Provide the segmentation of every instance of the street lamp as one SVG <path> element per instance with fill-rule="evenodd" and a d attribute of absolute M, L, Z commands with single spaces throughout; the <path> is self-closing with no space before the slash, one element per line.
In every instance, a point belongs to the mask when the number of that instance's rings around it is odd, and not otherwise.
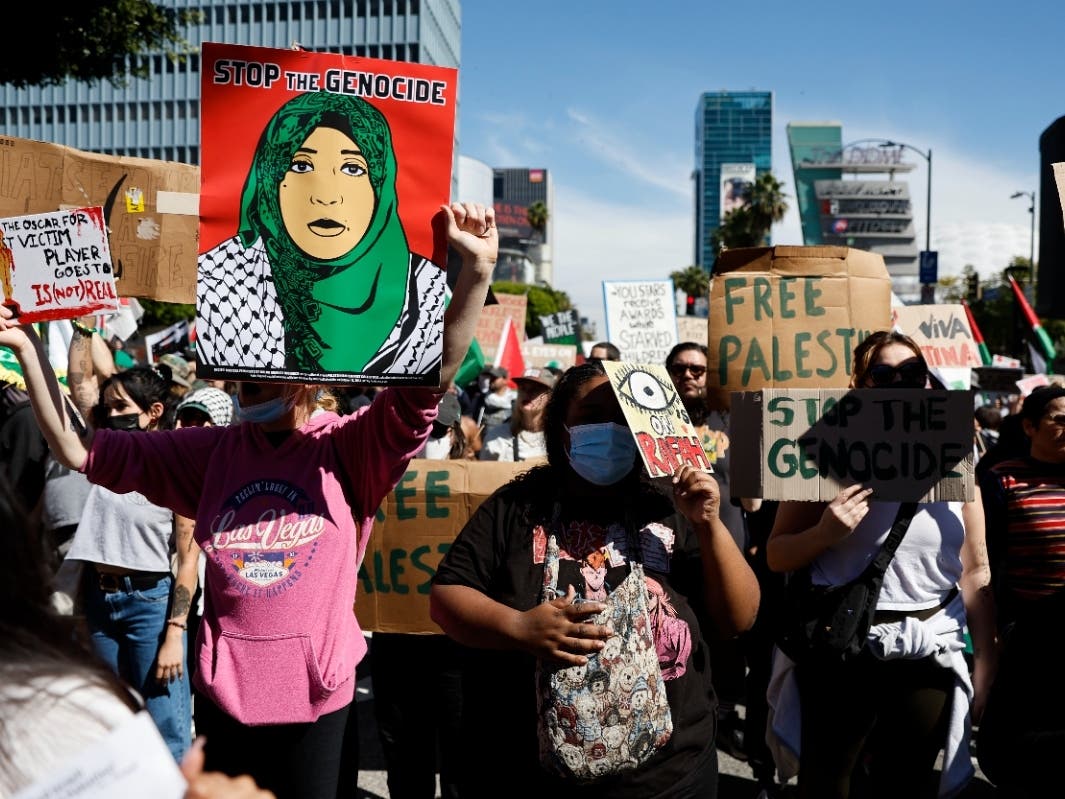
<path fill-rule="evenodd" d="M 900 147 L 911 150 L 926 160 L 927 164 L 927 191 L 926 214 L 926 251 L 931 251 L 930 241 L 931 229 L 931 199 L 932 152 L 931 147 L 925 152 L 909 144 L 904 143 L 891 140 L 886 140 L 880 146 L 885 148 L 892 147 Z"/>
<path fill-rule="evenodd" d="M 1012 194 L 1010 199 L 1015 199 L 1021 197 L 1026 197 L 1030 199 L 1031 204 L 1028 210 L 1031 216 L 1030 251 L 1029 268 L 1030 266 L 1029 281 L 1034 280 L 1034 271 L 1035 267 L 1034 258 L 1034 240 L 1036 191 L 1017 191 Z"/>

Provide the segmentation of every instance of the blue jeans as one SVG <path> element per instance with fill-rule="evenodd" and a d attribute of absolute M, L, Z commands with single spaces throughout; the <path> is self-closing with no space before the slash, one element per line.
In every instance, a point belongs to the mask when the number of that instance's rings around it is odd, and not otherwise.
<path fill-rule="evenodd" d="M 183 664 L 181 679 L 164 685 L 155 680 L 156 661 L 159 648 L 164 638 L 173 578 L 165 577 L 154 587 L 141 590 L 133 589 L 127 578 L 119 578 L 123 584 L 119 591 L 107 592 L 100 589 L 94 568 L 87 563 L 83 592 L 85 611 L 95 652 L 126 682 L 142 696 L 147 709 L 174 757 L 179 763 L 191 743 L 191 709 L 187 665 Z M 187 641 L 183 641 L 184 646 L 187 660 Z"/>

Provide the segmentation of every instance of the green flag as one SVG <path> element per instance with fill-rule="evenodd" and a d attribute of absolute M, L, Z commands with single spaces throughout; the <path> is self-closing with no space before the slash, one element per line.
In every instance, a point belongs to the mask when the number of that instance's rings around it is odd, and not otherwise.
<path fill-rule="evenodd" d="M 480 346 L 477 340 L 473 339 L 470 347 L 455 377 L 455 384 L 462 387 L 475 380 L 480 373 L 486 362 Z"/>

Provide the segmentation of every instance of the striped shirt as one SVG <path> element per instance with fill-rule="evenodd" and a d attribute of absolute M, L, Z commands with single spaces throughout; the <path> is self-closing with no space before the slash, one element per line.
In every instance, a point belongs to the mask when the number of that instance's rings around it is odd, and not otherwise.
<path fill-rule="evenodd" d="M 997 463 L 985 476 L 983 487 L 987 532 L 999 601 L 1009 616 L 1014 616 L 1020 608 L 1065 593 L 1065 464 L 1051 464 L 1027 457 Z"/>

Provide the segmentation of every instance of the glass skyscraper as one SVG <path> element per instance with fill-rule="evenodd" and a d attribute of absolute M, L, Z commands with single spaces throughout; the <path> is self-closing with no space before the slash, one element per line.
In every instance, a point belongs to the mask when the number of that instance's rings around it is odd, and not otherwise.
<path fill-rule="evenodd" d="M 771 170 L 772 132 L 772 93 L 767 91 L 705 92 L 700 96 L 695 117 L 695 169 L 693 173 L 695 201 L 694 263 L 711 270 L 716 256 L 710 243 L 712 233 L 721 223 L 733 186 Z"/>
<path fill-rule="evenodd" d="M 66 145 L 89 151 L 199 164 L 199 56 L 194 52 L 181 63 L 157 52 L 142 56 L 149 64 L 150 76 L 117 88 L 106 82 L 90 85 L 71 81 L 56 87 L 18 89 L 0 86 L 0 133 Z M 294 3 L 275 0 L 160 0 L 164 6 L 200 12 L 200 21 L 183 32 L 194 48 L 207 41 L 286 48 L 296 43 L 309 50 L 416 62 L 458 68 L 460 57 L 460 0 L 302 0 Z"/>

